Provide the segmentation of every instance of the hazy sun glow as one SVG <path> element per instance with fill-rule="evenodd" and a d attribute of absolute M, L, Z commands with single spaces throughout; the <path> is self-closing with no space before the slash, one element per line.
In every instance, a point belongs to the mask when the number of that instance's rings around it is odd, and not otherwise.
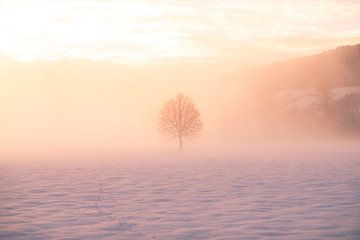
<path fill-rule="evenodd" d="M 187 58 L 206 59 L 231 58 L 247 64 L 269 62 L 285 58 L 317 52 L 337 46 L 359 42 L 360 38 L 360 2 L 356 1 L 319 0 L 283 1 L 258 0 L 196 1 L 125 0 L 117 1 L 40 1 L 5 1 L 0 2 L 0 53 L 19 60 L 44 59 L 55 59 L 63 57 L 101 59 L 124 63 L 141 62 L 174 58 Z"/>

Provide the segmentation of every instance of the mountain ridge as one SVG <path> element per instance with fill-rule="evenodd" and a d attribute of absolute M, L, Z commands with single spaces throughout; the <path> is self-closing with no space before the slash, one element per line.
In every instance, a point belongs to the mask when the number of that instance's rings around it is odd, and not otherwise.
<path fill-rule="evenodd" d="M 360 85 L 360 44 L 343 46 L 330 50 L 325 51 L 319 54 L 293 59 L 287 61 L 275 63 L 265 66 L 258 67 L 255 72 L 251 76 L 257 80 L 255 80 L 259 87 L 261 85 L 268 91 L 277 91 L 292 88 L 315 88 L 322 84 L 326 84 L 330 87 L 352 86 L 356 86 Z"/>

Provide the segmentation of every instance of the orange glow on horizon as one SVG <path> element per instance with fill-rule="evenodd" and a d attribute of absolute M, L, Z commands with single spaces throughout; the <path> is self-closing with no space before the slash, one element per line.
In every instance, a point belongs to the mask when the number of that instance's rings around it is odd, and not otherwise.
<path fill-rule="evenodd" d="M 71 58 L 100 59 L 123 63 L 144 63 L 155 60 L 174 59 L 201 59 L 210 61 L 227 58 L 236 60 L 245 65 L 264 63 L 318 52 L 341 45 L 355 44 L 360 40 L 359 20 L 360 4 L 353 1 L 288 1 L 274 4 L 271 0 L 241 1 L 168 1 L 94 1 L 3 1 L 0 5 L 0 53 L 19 60 Z"/>

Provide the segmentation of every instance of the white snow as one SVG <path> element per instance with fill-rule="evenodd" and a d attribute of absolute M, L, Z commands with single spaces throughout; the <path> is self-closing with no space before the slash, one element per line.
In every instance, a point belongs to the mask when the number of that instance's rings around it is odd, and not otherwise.
<path fill-rule="evenodd" d="M 320 102 L 319 98 L 316 96 L 304 96 L 297 98 L 295 101 L 289 104 L 288 104 L 287 108 L 291 108 L 306 109 L 310 110 L 311 109 L 315 109 L 319 106 Z"/>
<path fill-rule="evenodd" d="M 99 159 L 95 161 L 49 161 L 18 162 L 4 161 L 0 162 L 0 239 L 123 239 L 228 239 L 360 239 L 360 150 L 346 151 L 309 151 L 282 153 L 260 151 L 256 154 L 250 153 L 240 153 L 230 156 L 192 156 L 158 157 L 145 154 L 141 154 L 109 160 Z"/>
<path fill-rule="evenodd" d="M 291 109 L 295 108 L 300 109 L 309 109 L 307 110 L 315 109 L 319 106 L 320 102 L 318 95 L 314 89 L 288 89 L 290 90 L 286 90 L 278 92 L 272 95 L 273 98 L 278 99 L 285 100 L 288 102 L 287 109 Z"/>
<path fill-rule="evenodd" d="M 310 94 L 314 94 L 314 90 L 312 89 L 287 89 L 289 90 L 285 90 L 275 93 L 273 96 L 276 98 L 296 98 L 306 96 Z"/>
<path fill-rule="evenodd" d="M 340 88 L 336 88 L 331 91 L 332 100 L 338 100 L 344 97 L 349 94 L 360 94 L 360 87 L 338 87 Z"/>
<path fill-rule="evenodd" d="M 320 100 L 319 94 L 317 93 L 315 89 L 290 89 L 288 90 L 281 91 L 272 95 L 272 98 L 285 100 L 289 102 L 287 106 L 288 109 L 292 109 L 294 108 L 306 110 L 313 110 L 319 108 Z M 343 87 L 333 88 L 330 93 L 330 97 L 331 101 L 335 101 L 339 100 L 349 94 L 360 94 L 360 87 Z"/>

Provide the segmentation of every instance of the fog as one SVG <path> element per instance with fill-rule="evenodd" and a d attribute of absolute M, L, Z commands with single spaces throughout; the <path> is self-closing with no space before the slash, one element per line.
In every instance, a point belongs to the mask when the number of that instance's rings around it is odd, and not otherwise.
<path fill-rule="evenodd" d="M 183 93 L 191 97 L 199 109 L 204 125 L 204 129 L 199 137 L 185 142 L 185 150 L 200 151 L 219 149 L 239 149 L 245 146 L 295 145 L 345 141 L 358 142 L 358 123 L 346 129 L 339 123 L 339 117 L 333 108 L 329 111 L 322 109 L 322 89 L 326 89 L 332 99 L 340 99 L 348 94 L 338 97 L 339 93 L 347 87 L 356 94 L 358 84 L 353 70 L 338 62 L 343 58 L 333 58 L 328 53 L 309 59 L 301 59 L 260 67 L 242 67 L 235 63 L 224 62 L 218 63 L 185 60 L 134 66 L 117 64 L 109 62 L 73 59 L 64 59 L 53 61 L 18 62 L 8 59 L 1 59 L 0 120 L 0 154 L 5 157 L 26 156 L 64 156 L 68 155 L 83 156 L 120 153 L 126 151 L 176 151 L 176 140 L 161 135 L 157 125 L 160 109 L 165 102 L 179 93 Z M 358 115 L 358 97 L 351 100 Z M 330 59 L 331 65 L 325 64 L 323 59 Z M 322 81 L 331 77 L 324 85 Z M 355 121 L 359 120 L 355 114 Z"/>
<path fill-rule="evenodd" d="M 49 61 L 16 62 L 6 58 L 0 65 L 0 159 L 1 179 L 0 184 L 1 224 L 0 236 L 11 239 L 62 239 L 66 237 L 84 239 L 217 239 L 279 238 L 283 239 L 336 238 L 358 238 L 359 209 L 359 103 L 360 91 L 356 70 L 342 61 L 323 66 L 316 61 L 310 65 L 306 58 L 266 66 L 242 67 L 234 63 L 213 63 L 205 61 L 181 61 L 131 66 L 99 61 L 68 59 Z M 191 98 L 200 113 L 203 126 L 202 132 L 194 139 L 185 139 L 183 151 L 178 150 L 178 139 L 164 136 L 158 126 L 161 110 L 168 100 L 176 97 L 179 92 Z M 337 72 L 329 82 L 326 66 Z M 310 70 L 316 67 L 318 72 L 316 76 Z"/>

